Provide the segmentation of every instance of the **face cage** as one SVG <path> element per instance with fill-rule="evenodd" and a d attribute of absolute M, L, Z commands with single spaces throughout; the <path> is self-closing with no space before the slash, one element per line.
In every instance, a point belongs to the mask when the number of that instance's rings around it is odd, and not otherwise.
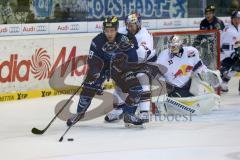
<path fill-rule="evenodd" d="M 169 45 L 168 43 L 168 48 L 170 53 L 177 54 L 179 53 L 181 47 L 182 46 L 178 44 L 174 44 L 170 43 Z"/>

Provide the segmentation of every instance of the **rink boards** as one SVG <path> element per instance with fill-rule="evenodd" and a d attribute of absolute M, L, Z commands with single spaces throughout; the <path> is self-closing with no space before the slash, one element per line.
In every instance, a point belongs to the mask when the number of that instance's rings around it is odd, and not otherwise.
<path fill-rule="evenodd" d="M 97 33 L 82 33 L 80 34 L 56 35 L 21 36 L 15 37 L 2 37 L 0 41 L 0 81 L 1 85 L 0 92 L 0 102 L 7 101 L 18 100 L 42 97 L 59 95 L 60 94 L 70 94 L 76 86 L 82 85 L 81 83 L 87 70 L 86 61 L 87 56 L 91 40 Z M 105 84 L 105 88 L 112 88 L 114 84 L 110 83 Z"/>

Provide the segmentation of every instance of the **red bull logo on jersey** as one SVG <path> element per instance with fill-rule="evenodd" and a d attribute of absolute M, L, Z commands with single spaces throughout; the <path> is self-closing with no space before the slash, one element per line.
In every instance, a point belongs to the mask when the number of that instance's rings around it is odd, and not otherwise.
<path fill-rule="evenodd" d="M 193 66 L 186 65 L 182 65 L 174 75 L 174 78 L 177 78 L 179 76 L 186 76 L 187 74 L 188 73 L 192 71 L 193 67 Z"/>

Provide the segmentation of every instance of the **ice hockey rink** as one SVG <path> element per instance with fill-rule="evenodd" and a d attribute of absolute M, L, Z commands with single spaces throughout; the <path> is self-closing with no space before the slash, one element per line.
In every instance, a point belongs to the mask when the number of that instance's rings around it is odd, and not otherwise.
<path fill-rule="evenodd" d="M 66 129 L 65 122 L 57 119 L 49 129 L 42 135 L 33 135 L 30 130 L 34 127 L 42 129 L 46 126 L 54 115 L 54 107 L 58 101 L 69 96 L 60 96 L 3 103 L 0 104 L 0 160 L 102 160 L 124 160 L 129 159 L 144 160 L 148 159 L 155 160 L 232 160 L 240 160 L 240 97 L 238 93 L 238 78 L 234 78 L 230 83 L 230 93 L 221 96 L 220 110 L 211 112 L 210 114 L 192 117 L 192 121 L 179 122 L 173 121 L 150 122 L 145 129 L 141 128 L 125 128 L 123 122 L 108 124 L 103 122 L 103 116 L 90 121 L 80 122 L 69 131 L 61 144 L 58 140 Z M 74 96 L 73 111 L 78 99 L 78 96 Z M 68 138 L 74 138 L 74 141 L 67 141 Z"/>

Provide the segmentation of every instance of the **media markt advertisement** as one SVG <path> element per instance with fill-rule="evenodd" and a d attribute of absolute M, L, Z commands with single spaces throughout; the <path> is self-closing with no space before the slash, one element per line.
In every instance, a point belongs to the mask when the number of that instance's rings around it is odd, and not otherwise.
<path fill-rule="evenodd" d="M 54 83 L 60 81 L 58 80 L 62 78 L 63 83 L 59 83 L 60 85 L 55 87 L 64 90 L 67 85 L 66 83 L 77 86 L 81 84 L 81 77 L 85 75 L 87 68 L 86 63 L 86 54 L 84 55 L 81 50 L 81 44 L 82 40 L 79 41 L 79 38 L 69 38 L 67 41 L 66 38 L 45 38 L 35 39 L 28 38 L 24 39 L 18 39 L 14 40 L 10 39 L 1 40 L 0 51 L 0 81 L 1 85 L 0 92 L 0 101 L 15 100 L 27 98 L 34 97 L 46 96 L 43 91 L 50 91 L 54 94 L 58 94 L 51 88 L 49 80 L 54 76 Z M 19 97 L 19 93 L 25 93 L 25 96 Z M 60 72 L 55 73 L 56 69 Z M 10 96 L 2 96 L 5 95 L 12 95 Z M 36 96 L 37 93 L 40 96 Z"/>

